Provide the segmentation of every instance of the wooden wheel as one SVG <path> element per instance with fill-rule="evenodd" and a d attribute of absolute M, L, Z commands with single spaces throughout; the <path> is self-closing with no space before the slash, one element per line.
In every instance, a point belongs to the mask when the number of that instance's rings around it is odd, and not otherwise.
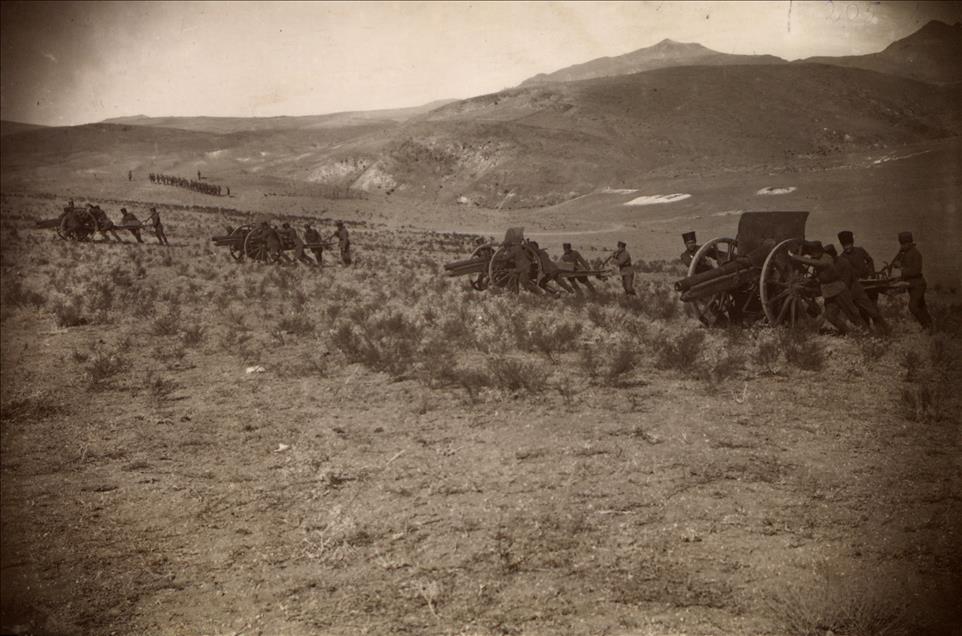
<path fill-rule="evenodd" d="M 475 290 L 482 291 L 486 290 L 489 286 L 490 282 L 489 267 L 490 269 L 490 261 L 495 251 L 495 247 L 489 244 L 485 244 L 477 247 L 471 254 L 471 258 L 487 258 L 489 261 L 488 266 L 471 281 L 471 285 Z"/>
<path fill-rule="evenodd" d="M 818 316 L 821 310 L 816 300 L 819 294 L 819 287 L 817 279 L 811 267 L 793 261 L 789 255 L 799 253 L 803 244 L 802 239 L 786 239 L 777 245 L 768 255 L 763 265 L 760 280 L 760 298 L 765 315 L 770 325 L 793 327 Z"/>
<path fill-rule="evenodd" d="M 708 298 L 690 301 L 688 305 L 700 321 L 707 326 L 723 326 L 731 324 L 743 302 L 742 298 L 734 291 L 721 291 Z M 737 240 L 727 237 L 719 237 L 710 240 L 701 246 L 696 252 L 689 263 L 688 272 L 688 277 L 716 268 L 734 258 Z"/>
<path fill-rule="evenodd" d="M 252 225 L 242 225 L 232 231 L 229 236 L 233 239 L 229 246 L 230 256 L 239 262 L 243 261 L 245 258 L 244 246 L 245 248 L 245 240 L 248 234 L 252 229 Z"/>
<path fill-rule="evenodd" d="M 265 236 L 255 229 L 248 232 L 245 238 L 243 250 L 246 256 L 257 262 L 273 264 L 279 260 L 281 251 L 279 241 L 272 241 L 270 236 Z"/>
<path fill-rule="evenodd" d="M 93 216 L 88 210 L 75 208 L 67 212 L 61 219 L 58 229 L 58 234 L 62 239 L 83 242 L 90 241 L 97 228 L 96 221 Z"/>
<path fill-rule="evenodd" d="M 490 260 L 488 270 L 488 284 L 493 287 L 517 292 L 521 286 L 535 293 L 541 290 L 535 285 L 542 273 L 539 259 L 533 248 L 523 243 L 521 247 L 529 264 L 526 272 L 519 272 L 513 253 L 514 246 L 500 246 Z"/>

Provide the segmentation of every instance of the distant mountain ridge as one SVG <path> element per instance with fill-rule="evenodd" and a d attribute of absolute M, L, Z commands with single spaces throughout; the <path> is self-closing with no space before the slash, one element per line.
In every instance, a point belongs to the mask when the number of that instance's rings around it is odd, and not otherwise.
<path fill-rule="evenodd" d="M 857 56 L 829 57 L 822 56 L 809 58 L 801 62 L 819 63 L 858 68 L 907 77 L 917 80 L 940 84 L 962 82 L 962 22 L 951 25 L 933 20 L 914 33 L 889 45 L 881 52 Z"/>
<path fill-rule="evenodd" d="M 47 126 L 4 120 L 0 120 L 0 136 L 5 136 L 13 134 L 45 128 Z"/>
<path fill-rule="evenodd" d="M 584 63 L 566 67 L 551 73 L 537 75 L 522 82 L 519 86 L 524 87 L 554 82 L 567 82 L 629 74 L 673 66 L 711 66 L 761 64 L 785 64 L 786 60 L 770 55 L 741 55 L 720 53 L 696 43 L 687 43 L 666 39 L 658 43 L 620 56 L 599 58 Z"/>
<path fill-rule="evenodd" d="M 100 123 L 111 124 L 168 128 L 225 134 L 241 132 L 276 130 L 305 130 L 354 126 L 367 126 L 378 122 L 389 123 L 401 123 L 457 100 L 445 99 L 413 107 L 364 111 L 349 111 L 317 115 L 261 117 L 174 116 L 166 117 L 152 117 L 140 115 L 107 119 Z"/>

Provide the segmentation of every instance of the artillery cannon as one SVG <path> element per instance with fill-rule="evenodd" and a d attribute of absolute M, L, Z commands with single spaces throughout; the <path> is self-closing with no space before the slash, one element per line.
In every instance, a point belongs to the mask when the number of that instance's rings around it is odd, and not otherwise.
<path fill-rule="evenodd" d="M 534 293 L 542 293 L 537 284 L 544 272 L 536 244 L 525 238 L 521 226 L 507 229 L 503 243 L 491 242 L 479 244 L 468 259 L 447 263 L 444 267 L 448 276 L 473 276 L 471 286 L 480 292 L 490 288 L 518 291 L 521 286 Z M 558 278 L 568 278 L 592 275 L 599 276 L 610 273 L 610 270 L 578 270 L 561 268 Z"/>
<path fill-rule="evenodd" d="M 292 242 L 283 239 L 276 229 L 264 223 L 260 225 L 246 224 L 236 228 L 228 228 L 228 234 L 211 237 L 212 242 L 218 247 L 228 247 L 230 255 L 236 261 L 241 262 L 247 259 L 262 263 L 277 263 L 283 256 L 283 252 L 294 250 L 297 246 Z M 304 243 L 304 249 L 327 249 L 328 243 Z"/>
<path fill-rule="evenodd" d="M 128 229 L 116 225 L 107 217 L 105 212 L 97 205 L 89 204 L 85 207 L 72 205 L 66 205 L 58 218 L 39 220 L 35 227 L 42 229 L 55 229 L 59 237 L 64 240 L 84 242 L 91 241 L 95 233 L 99 232 L 107 239 L 107 233 L 111 233 L 117 241 L 121 240 L 116 233 L 115 229 Z"/>

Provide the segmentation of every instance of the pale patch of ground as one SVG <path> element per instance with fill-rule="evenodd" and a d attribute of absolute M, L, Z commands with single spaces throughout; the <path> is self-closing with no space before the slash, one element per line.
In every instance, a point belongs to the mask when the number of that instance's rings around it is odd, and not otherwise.
<path fill-rule="evenodd" d="M 793 192 L 797 189 L 796 186 L 770 186 L 759 189 L 756 193 L 756 195 L 776 195 L 787 194 Z"/>
<path fill-rule="evenodd" d="M 672 203 L 690 198 L 692 195 L 685 193 L 675 193 L 666 195 L 647 195 L 635 198 L 625 203 L 624 205 L 633 206 L 638 206 L 659 204 L 666 203 Z"/>
<path fill-rule="evenodd" d="M 624 188 L 618 189 L 605 187 L 607 188 L 602 189 L 600 193 L 607 194 L 632 194 L 638 191 L 637 189 L 632 189 Z"/>
<path fill-rule="evenodd" d="M 932 152 L 932 150 L 925 150 L 918 152 L 900 156 L 894 155 L 888 155 L 884 156 L 872 161 L 872 165 L 877 165 L 893 161 L 901 160 L 925 154 Z"/>

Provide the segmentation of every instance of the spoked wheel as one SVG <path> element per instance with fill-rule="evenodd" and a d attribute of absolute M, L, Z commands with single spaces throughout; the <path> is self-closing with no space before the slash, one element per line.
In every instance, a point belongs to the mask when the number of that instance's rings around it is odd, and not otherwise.
<path fill-rule="evenodd" d="M 279 241 L 277 245 L 271 245 L 271 242 L 265 236 L 257 236 L 258 232 L 250 231 L 245 238 L 244 245 L 244 253 L 250 258 L 256 262 L 271 264 L 275 263 L 279 260 L 281 251 Z"/>
<path fill-rule="evenodd" d="M 489 287 L 490 283 L 490 274 L 489 276 L 490 261 L 495 251 L 494 247 L 490 245 L 481 245 L 472 252 L 471 258 L 484 258 L 489 260 L 488 266 L 471 281 L 471 286 L 478 291 L 484 291 Z"/>
<path fill-rule="evenodd" d="M 82 242 L 90 241 L 97 228 L 96 220 L 90 212 L 84 209 L 76 209 L 65 214 L 62 218 L 57 232 L 59 236 L 65 240 L 72 240 Z"/>
<path fill-rule="evenodd" d="M 233 239 L 229 246 L 230 256 L 239 262 L 245 260 L 245 251 L 244 253 L 245 240 L 247 236 L 253 228 L 251 225 L 242 225 L 231 232 L 230 237 Z"/>
<path fill-rule="evenodd" d="M 500 246 L 490 259 L 488 271 L 488 284 L 493 287 L 517 292 L 522 286 L 533 293 L 541 293 L 536 284 L 542 273 L 539 259 L 533 248 L 523 244 L 521 247 L 529 264 L 527 272 L 518 272 L 514 256 L 511 252 L 513 247 Z M 527 280 L 522 280 L 521 277 L 527 275 Z"/>
<path fill-rule="evenodd" d="M 707 298 L 691 301 L 687 304 L 702 323 L 708 327 L 719 326 L 725 326 L 732 323 L 744 301 L 732 291 L 721 291 Z M 711 270 L 730 261 L 735 256 L 736 240 L 728 237 L 718 237 L 707 242 L 698 249 L 690 262 L 688 270 L 688 277 Z"/>
<path fill-rule="evenodd" d="M 770 325 L 794 327 L 817 317 L 822 312 L 816 300 L 819 294 L 819 285 L 814 273 L 809 266 L 797 263 L 790 258 L 790 254 L 799 254 L 803 243 L 802 239 L 788 239 L 778 244 L 769 254 L 764 263 L 760 278 L 760 297 L 765 315 Z"/>

